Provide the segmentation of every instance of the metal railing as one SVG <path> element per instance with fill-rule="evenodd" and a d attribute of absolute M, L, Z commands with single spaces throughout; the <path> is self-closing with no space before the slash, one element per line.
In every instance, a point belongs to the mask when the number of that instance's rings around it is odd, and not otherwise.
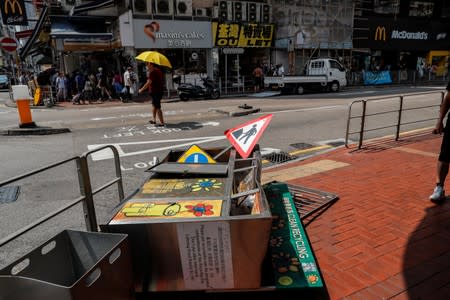
<path fill-rule="evenodd" d="M 80 156 L 72 157 L 17 176 L 0 183 L 0 187 L 6 186 L 10 184 L 18 181 L 71 162 L 75 161 L 77 167 L 79 190 L 80 188 L 80 196 L 72 200 L 68 203 L 57 210 L 50 213 L 15 232 L 0 240 L 0 247 L 1 247 L 38 226 L 52 218 L 66 211 L 79 203 L 83 203 L 83 209 L 87 230 L 95 232 L 98 231 L 94 202 L 94 195 L 115 184 L 118 186 L 119 202 L 124 199 L 123 184 L 121 172 L 119 155 L 117 150 L 113 145 L 109 145 L 90 151 L 86 152 Z M 116 177 L 112 180 L 97 189 L 93 190 L 91 185 L 88 162 L 88 158 L 91 154 L 108 148 L 112 150 L 115 165 Z"/>
<path fill-rule="evenodd" d="M 423 93 L 417 93 L 392 97 L 381 97 L 364 100 L 357 100 L 352 102 L 349 106 L 348 115 L 345 138 L 345 145 L 348 149 L 349 136 L 352 135 L 358 134 L 359 137 L 358 142 L 358 149 L 361 149 L 364 139 L 364 134 L 370 131 L 380 130 L 395 127 L 395 131 L 394 136 L 396 141 L 398 140 L 400 135 L 402 126 L 412 124 L 434 120 L 439 118 L 430 118 L 416 119 L 412 121 L 405 122 L 402 120 L 403 112 L 423 109 L 435 107 L 440 107 L 443 101 L 445 92 L 425 92 Z M 433 94 L 440 94 L 441 96 L 440 103 L 432 105 L 424 105 L 408 108 L 404 108 L 405 98 L 424 95 L 430 95 Z M 395 110 L 377 111 L 371 113 L 367 113 L 368 104 L 381 100 L 389 100 L 398 101 L 398 105 Z M 367 129 L 366 127 L 368 119 L 372 117 L 377 117 L 381 115 L 393 114 L 396 113 L 395 123 Z M 350 131 L 350 124 L 353 119 L 360 119 L 360 125 L 357 131 Z M 353 106 L 357 104 L 361 104 L 361 115 L 353 115 Z"/>

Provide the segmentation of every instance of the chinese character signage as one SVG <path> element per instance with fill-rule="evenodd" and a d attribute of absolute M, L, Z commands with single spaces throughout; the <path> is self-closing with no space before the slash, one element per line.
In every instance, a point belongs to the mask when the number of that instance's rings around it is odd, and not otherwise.
<path fill-rule="evenodd" d="M 28 25 L 26 11 L 25 7 L 24 0 L 0 0 L 0 3 L 3 22 L 4 25 Z"/>
<path fill-rule="evenodd" d="M 236 23 L 224 23 L 212 22 L 213 40 L 213 45 L 219 47 L 270 47 L 273 39 L 274 25 L 272 24 L 266 24 L 250 23 L 246 24 Z"/>

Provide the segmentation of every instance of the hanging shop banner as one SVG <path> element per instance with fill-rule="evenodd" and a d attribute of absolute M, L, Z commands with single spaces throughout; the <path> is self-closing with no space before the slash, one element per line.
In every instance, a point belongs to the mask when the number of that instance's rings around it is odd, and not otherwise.
<path fill-rule="evenodd" d="M 246 23 L 248 24 L 221 22 L 222 23 L 214 22 L 212 24 L 213 44 L 217 47 L 270 47 L 272 43 L 274 32 L 274 25 L 272 24 Z"/>
<path fill-rule="evenodd" d="M 381 18 L 369 18 L 369 34 L 366 47 L 374 49 L 385 49 L 422 50 L 448 50 L 450 47 L 450 28 L 446 22 L 437 22 L 428 20 L 406 19 L 400 19 L 396 20 Z M 358 47 L 365 45 L 354 45 Z M 357 43 L 364 43 L 359 41 Z"/>
<path fill-rule="evenodd" d="M 373 72 L 365 71 L 363 77 L 365 86 L 366 85 L 373 85 L 384 84 L 388 84 L 392 83 L 392 80 L 389 71 L 383 71 Z"/>
<path fill-rule="evenodd" d="M 171 20 L 133 19 L 133 30 L 134 34 L 135 48 L 146 49 L 159 49 L 182 48 L 212 48 L 211 27 L 211 22 L 205 22 L 179 21 Z"/>
<path fill-rule="evenodd" d="M 0 0 L 1 11 L 3 23 L 5 25 L 28 25 L 25 5 L 24 0 Z"/>

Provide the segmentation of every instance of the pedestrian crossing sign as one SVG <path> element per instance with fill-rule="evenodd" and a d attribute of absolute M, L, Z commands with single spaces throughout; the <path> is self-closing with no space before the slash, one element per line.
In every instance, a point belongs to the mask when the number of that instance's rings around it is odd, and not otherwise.
<path fill-rule="evenodd" d="M 207 153 L 202 149 L 196 145 L 194 144 L 187 150 L 183 153 L 177 161 L 179 163 L 189 163 L 208 164 L 213 164 L 217 162 Z"/>
<path fill-rule="evenodd" d="M 270 114 L 251 121 L 250 121 L 232 129 L 225 131 L 226 136 L 241 156 L 244 159 L 248 157 L 252 151 L 254 147 L 271 120 L 273 115 Z"/>

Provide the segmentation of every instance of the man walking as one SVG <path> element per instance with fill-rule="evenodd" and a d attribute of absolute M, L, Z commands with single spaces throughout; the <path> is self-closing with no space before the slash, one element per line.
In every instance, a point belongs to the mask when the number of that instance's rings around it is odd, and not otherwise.
<path fill-rule="evenodd" d="M 163 76 L 162 72 L 156 64 L 152 63 L 147 63 L 148 71 L 148 77 L 147 81 L 144 86 L 139 89 L 139 93 L 141 93 L 147 89 L 149 89 L 152 98 L 153 112 L 153 119 L 148 122 L 157 126 L 165 126 L 163 115 L 161 107 L 161 101 L 163 94 Z M 159 119 L 161 124 L 156 124 L 156 120 L 157 116 Z"/>
<path fill-rule="evenodd" d="M 444 184 L 449 170 L 450 154 L 450 118 L 447 118 L 446 124 L 444 129 L 443 121 L 447 113 L 450 108 L 450 80 L 446 88 L 447 92 L 446 95 L 441 105 L 440 109 L 439 118 L 434 129 L 432 133 L 435 134 L 444 134 L 441 144 L 441 148 L 440 153 L 438 159 L 436 177 L 436 186 L 430 198 L 431 201 L 436 202 L 441 201 L 445 199 L 445 193 Z"/>

